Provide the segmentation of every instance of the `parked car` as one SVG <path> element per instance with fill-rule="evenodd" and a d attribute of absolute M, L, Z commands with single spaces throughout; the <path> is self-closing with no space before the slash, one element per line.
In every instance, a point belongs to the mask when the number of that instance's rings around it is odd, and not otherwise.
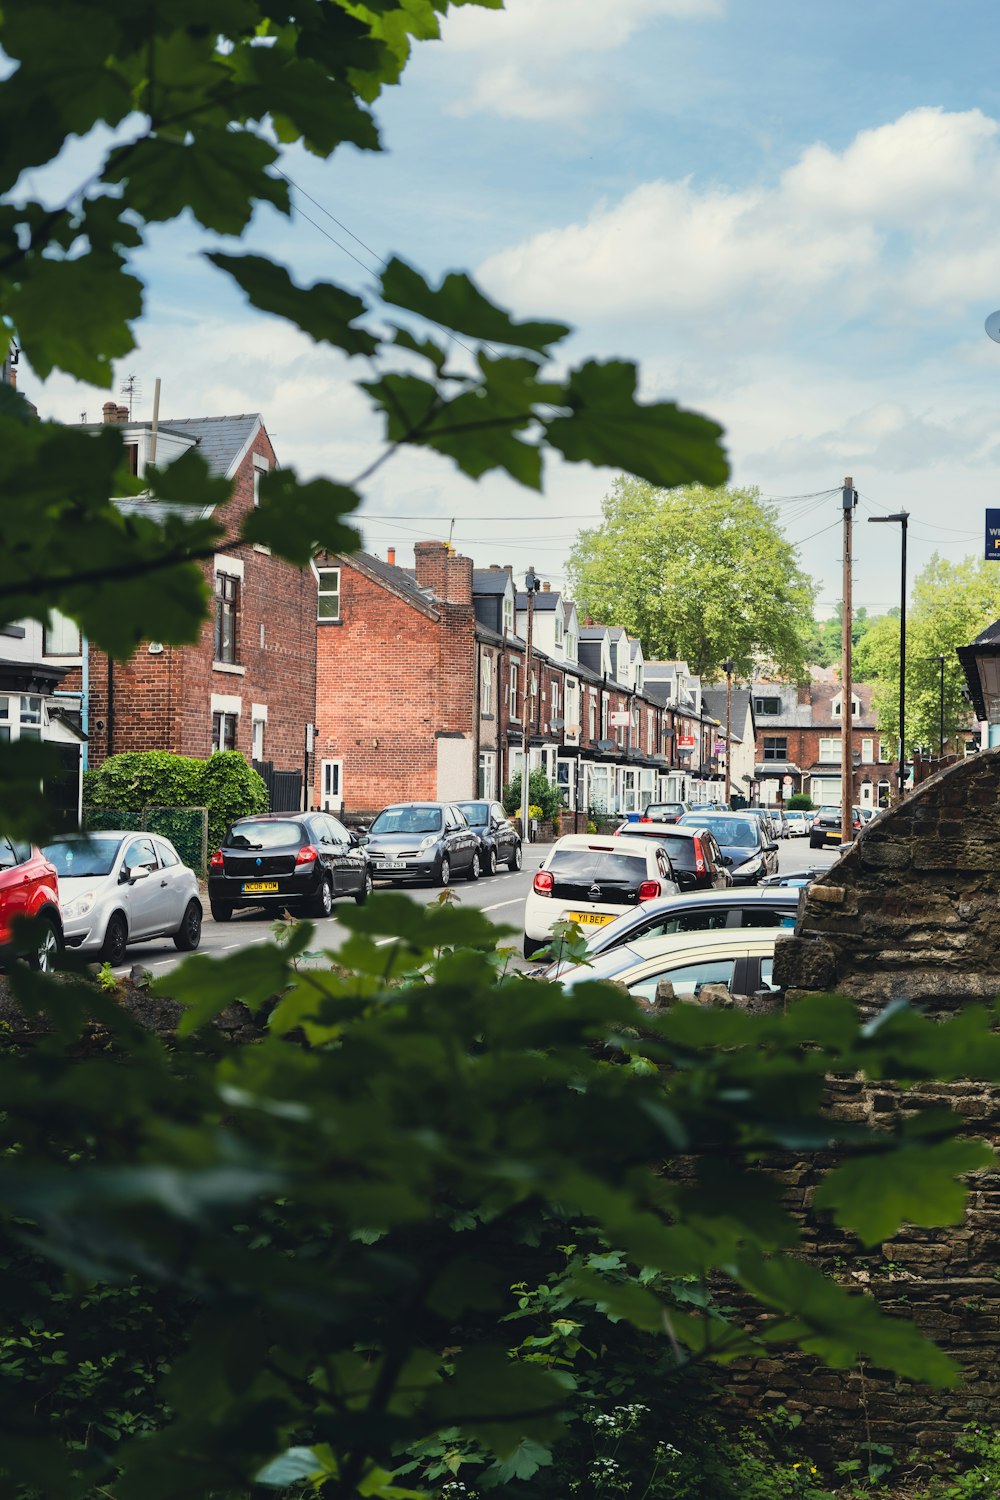
<path fill-rule="evenodd" d="M 690 892 L 653 899 L 625 912 L 608 924 L 594 931 L 586 941 L 588 956 L 597 956 L 613 948 L 645 938 L 700 932 L 719 929 L 774 927 L 794 929 L 799 903 L 798 891 L 781 888 L 734 888 L 724 891 Z M 546 971 L 548 977 L 555 978 L 573 966 L 569 960 L 559 960 Z"/>
<path fill-rule="evenodd" d="M 856 806 L 852 810 L 857 816 L 860 822 L 860 828 L 864 829 L 877 815 L 880 810 L 872 806 Z"/>
<path fill-rule="evenodd" d="M 554 925 L 561 919 L 574 921 L 586 930 L 599 928 L 638 903 L 664 895 L 676 895 L 679 889 L 668 855 L 657 841 L 647 838 L 568 835 L 558 839 L 535 875 L 524 909 L 524 957 L 531 958 L 550 941 Z"/>
<path fill-rule="evenodd" d="M 440 802 L 394 804 L 380 811 L 363 837 L 376 878 L 394 882 L 425 881 L 447 887 L 453 875 L 463 875 L 472 881 L 478 879 L 483 867 L 483 847 L 479 836 L 457 804 Z"/>
<path fill-rule="evenodd" d="M 20 955 L 37 969 L 47 971 L 53 967 L 63 946 L 63 934 L 59 903 L 58 876 L 53 864 L 44 853 L 27 842 L 0 835 L 0 963 Z M 29 949 L 15 940 L 15 922 L 35 918 L 38 924 Z"/>
<path fill-rule="evenodd" d="M 44 846 L 43 853 L 58 873 L 60 906 L 66 946 L 82 953 L 94 953 L 114 966 L 123 963 L 128 945 L 169 935 L 179 950 L 190 951 L 199 947 L 202 927 L 202 908 L 197 879 L 193 871 L 181 861 L 171 841 L 159 835 L 121 830 L 64 835 Z"/>
<path fill-rule="evenodd" d="M 790 809 L 784 811 L 783 815 L 789 829 L 789 837 L 808 836 L 813 816 L 812 812 L 804 809 Z"/>
<path fill-rule="evenodd" d="M 624 823 L 616 831 L 614 835 L 653 839 L 665 849 L 669 857 L 675 878 L 681 890 L 700 889 L 725 889 L 734 882 L 716 841 L 706 824 L 704 815 L 684 815 L 683 824 Z M 687 827 L 688 816 L 694 816 L 695 822 Z"/>
<path fill-rule="evenodd" d="M 669 802 L 650 802 L 643 810 L 641 817 L 642 822 L 674 823 L 687 812 L 691 810 L 690 804 L 683 801 L 673 801 Z"/>
<path fill-rule="evenodd" d="M 776 873 L 778 868 L 777 842 L 767 839 L 762 820 L 739 813 L 715 813 L 705 817 L 699 814 L 686 814 L 677 827 L 698 826 L 709 828 L 720 848 L 723 860 L 728 866 L 734 884 L 756 884 L 763 875 Z"/>
<path fill-rule="evenodd" d="M 820 808 L 810 828 L 810 848 L 822 848 L 828 843 L 841 843 L 842 835 L 842 809 L 838 806 L 829 805 Z M 852 808 L 851 825 L 853 838 L 861 831 L 862 823 L 857 810 Z"/>
<path fill-rule="evenodd" d="M 809 884 L 815 879 L 826 873 L 827 867 L 809 867 L 798 870 L 787 871 L 765 877 L 761 880 L 760 885 L 772 889 L 776 887 L 794 888 L 798 889 Z"/>
<path fill-rule="evenodd" d="M 512 873 L 520 870 L 522 863 L 522 841 L 520 832 L 498 802 L 486 800 L 475 800 L 455 804 L 464 815 L 470 826 L 479 837 L 483 872 L 489 875 L 495 874 L 499 865 L 505 864 Z"/>
<path fill-rule="evenodd" d="M 777 827 L 774 820 L 774 809 L 757 805 L 741 809 L 744 815 L 757 819 L 761 824 L 767 841 L 771 842 L 776 840 L 779 836 Z"/>
<path fill-rule="evenodd" d="M 236 909 L 251 907 L 290 908 L 307 916 L 328 917 L 338 896 L 352 896 L 358 904 L 366 902 L 374 883 L 369 858 L 359 839 L 330 814 L 315 812 L 306 814 L 264 814 L 236 819 L 227 831 L 221 847 L 213 852 L 209 860 L 208 889 L 212 917 L 219 922 L 229 921 Z"/>
<path fill-rule="evenodd" d="M 625 943 L 595 957 L 591 964 L 578 966 L 561 975 L 560 982 L 567 988 L 593 980 L 613 981 L 624 986 L 637 1001 L 653 1005 L 661 979 L 672 982 L 675 996 L 682 1000 L 695 1001 L 706 984 L 720 984 L 736 995 L 752 995 L 774 988 L 772 981 L 774 947 L 780 928 L 763 929 L 722 929 L 641 939 Z"/>

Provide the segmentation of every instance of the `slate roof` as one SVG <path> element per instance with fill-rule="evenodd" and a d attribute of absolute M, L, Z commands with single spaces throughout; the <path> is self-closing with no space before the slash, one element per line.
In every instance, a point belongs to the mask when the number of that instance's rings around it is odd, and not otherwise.
<path fill-rule="evenodd" d="M 733 687 L 731 695 L 731 732 L 735 738 L 742 738 L 740 731 L 746 723 L 747 712 L 751 704 L 751 695 L 748 689 Z M 725 687 L 703 688 L 702 699 L 704 709 L 721 724 L 725 725 Z"/>
<path fill-rule="evenodd" d="M 580 629 L 580 641 L 595 641 L 603 639 L 607 631 L 606 627 L 599 625 L 585 626 Z"/>
<path fill-rule="evenodd" d="M 473 594 L 504 594 L 511 576 L 503 568 L 495 569 L 479 569 L 473 568 Z"/>
<path fill-rule="evenodd" d="M 346 556 L 348 562 L 356 560 L 363 564 L 366 570 L 385 583 L 399 591 L 410 596 L 422 606 L 433 605 L 437 602 L 433 591 L 418 585 L 412 570 L 399 567 L 388 563 L 374 555 L 363 551 Z"/>
<path fill-rule="evenodd" d="M 555 611 L 559 606 L 561 595 L 556 591 L 540 591 L 534 595 L 534 607 L 536 611 Z M 528 601 L 526 592 L 517 592 L 516 599 L 516 606 L 518 610 L 526 610 Z"/>
<path fill-rule="evenodd" d="M 181 436 L 189 436 L 195 439 L 199 453 L 206 461 L 213 475 L 225 476 L 229 473 L 234 463 L 262 424 L 260 413 L 245 414 L 203 418 L 173 419 L 159 423 L 161 430 L 166 429 Z"/>

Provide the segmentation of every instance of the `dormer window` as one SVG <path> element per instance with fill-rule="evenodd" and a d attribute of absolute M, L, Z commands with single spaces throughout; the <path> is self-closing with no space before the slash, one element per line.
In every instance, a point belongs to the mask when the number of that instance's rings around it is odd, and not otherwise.
<path fill-rule="evenodd" d="M 510 594 L 505 594 L 503 601 L 502 619 L 503 631 L 506 634 L 514 634 L 514 601 Z"/>
<path fill-rule="evenodd" d="M 555 617 L 555 628 L 554 640 L 556 648 L 561 648 L 564 643 L 564 627 L 562 617 L 557 611 Z"/>
<path fill-rule="evenodd" d="M 843 701 L 841 695 L 834 700 L 832 707 L 834 717 L 842 717 L 842 705 Z M 856 696 L 852 695 L 852 716 L 856 717 L 861 714 L 861 710 L 860 703 Z"/>

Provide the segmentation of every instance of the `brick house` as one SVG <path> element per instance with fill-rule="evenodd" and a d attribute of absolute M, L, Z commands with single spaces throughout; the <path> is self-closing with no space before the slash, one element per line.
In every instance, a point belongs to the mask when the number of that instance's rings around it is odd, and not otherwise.
<path fill-rule="evenodd" d="M 799 686 L 785 682 L 754 681 L 753 692 L 757 753 L 755 775 L 760 784 L 760 801 L 768 805 L 779 804 L 798 791 L 808 795 L 816 805 L 836 805 L 842 802 L 842 691 L 838 683 L 815 681 Z M 872 807 L 885 806 L 896 783 L 896 764 L 891 745 L 880 735 L 871 705 L 872 685 L 856 683 L 853 688 L 852 752 L 853 774 L 851 805 Z"/>
<path fill-rule="evenodd" d="M 127 663 L 114 662 L 85 643 L 66 685 L 79 692 L 81 713 L 89 738 L 89 764 L 95 766 L 112 753 L 160 749 L 206 759 L 214 750 L 239 750 L 250 760 L 282 773 L 281 807 L 300 807 L 306 746 L 315 710 L 316 574 L 310 569 L 299 569 L 259 545 L 241 544 L 202 564 L 214 605 L 196 643 L 178 648 L 145 640 Z M 258 502 L 259 476 L 277 465 L 274 451 L 260 414 L 167 420 L 157 423 L 155 457 L 159 466 L 194 448 L 204 456 L 212 473 L 233 482 L 224 518 L 229 536 L 235 536 L 242 516 Z M 128 421 L 127 409 L 107 402 L 104 421 L 121 425 L 132 471 L 141 477 L 150 459 L 152 424 Z M 123 513 L 161 517 L 171 506 L 140 496 L 116 502 Z"/>

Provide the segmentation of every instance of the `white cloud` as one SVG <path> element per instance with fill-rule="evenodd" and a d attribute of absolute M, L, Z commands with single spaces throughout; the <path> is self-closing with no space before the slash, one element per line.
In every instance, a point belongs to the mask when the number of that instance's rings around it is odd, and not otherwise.
<path fill-rule="evenodd" d="M 543 307 L 589 328 L 595 321 L 669 319 L 672 330 L 697 322 L 702 337 L 719 342 L 751 340 L 765 332 L 811 316 L 817 331 L 863 314 L 891 324 L 895 318 L 952 316 L 956 305 L 984 297 L 1000 303 L 1000 126 L 977 110 L 959 114 L 922 107 L 881 128 L 860 133 L 842 153 L 821 145 L 811 145 L 774 185 L 735 190 L 688 180 L 645 182 L 615 203 L 598 205 L 586 221 L 548 230 L 489 259 L 479 273 L 491 292 L 523 309 Z"/>
<path fill-rule="evenodd" d="M 508 0 L 502 13 L 467 6 L 452 12 L 442 29 L 449 51 L 464 53 L 475 60 L 470 72 L 468 93 L 451 105 L 450 112 L 459 116 L 483 113 L 510 119 L 539 120 L 573 120 L 591 115 L 610 94 L 606 72 L 606 57 L 623 49 L 640 30 L 660 21 L 701 21 L 721 17 L 727 0 Z"/>

